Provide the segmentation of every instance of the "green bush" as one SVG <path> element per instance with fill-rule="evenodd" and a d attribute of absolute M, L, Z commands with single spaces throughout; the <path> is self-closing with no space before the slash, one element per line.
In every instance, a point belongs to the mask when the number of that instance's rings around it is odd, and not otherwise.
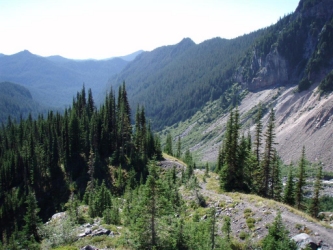
<path fill-rule="evenodd" d="M 256 220 L 254 218 L 250 217 L 246 219 L 246 223 L 248 227 L 248 228 L 252 230 L 255 226 L 254 223 L 255 225 Z"/>

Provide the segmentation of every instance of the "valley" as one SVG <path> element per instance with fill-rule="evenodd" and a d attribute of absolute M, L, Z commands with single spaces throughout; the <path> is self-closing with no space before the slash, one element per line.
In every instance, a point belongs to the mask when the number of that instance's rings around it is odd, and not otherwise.
<path fill-rule="evenodd" d="M 290 238 L 303 232 L 313 240 L 313 248 L 317 249 L 323 240 L 323 250 L 333 249 L 332 235 L 333 191 L 333 46 L 333 0 L 300 0 L 295 11 L 280 18 L 275 24 L 232 39 L 212 38 L 197 44 L 190 38 L 184 38 L 177 44 L 161 46 L 151 51 L 138 51 L 126 56 L 101 60 L 75 60 L 57 56 L 41 57 L 26 50 L 12 55 L 0 54 L 0 204 L 0 249 L 54 249 L 63 250 L 86 249 L 227 249 L 294 250 L 303 249 Z"/>

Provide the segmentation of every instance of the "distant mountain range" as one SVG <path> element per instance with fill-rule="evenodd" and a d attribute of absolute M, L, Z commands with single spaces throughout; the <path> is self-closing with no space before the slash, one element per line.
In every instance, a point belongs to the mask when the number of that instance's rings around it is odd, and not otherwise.
<path fill-rule="evenodd" d="M 91 88 L 95 96 L 99 95 L 103 91 L 105 91 L 105 87 L 108 80 L 112 75 L 119 72 L 136 56 L 142 52 L 139 51 L 122 58 L 114 58 L 103 60 L 75 60 L 64 58 L 60 56 L 41 57 L 33 54 L 26 50 L 13 55 L 0 55 L 0 82 L 5 81 L 16 83 L 26 87 L 31 92 L 33 99 L 42 105 L 48 107 L 58 108 L 70 105 L 77 91 L 81 91 L 83 84 L 87 89 Z"/>
<path fill-rule="evenodd" d="M 40 114 L 46 113 L 47 111 L 45 107 L 43 107 L 35 101 L 34 101 L 30 92 L 28 89 L 20 85 L 8 82 L 0 82 L 0 122 L 6 122 L 10 114 L 11 119 L 18 121 L 21 119 L 19 118 L 26 119 L 30 113 L 31 117 L 35 119 Z"/>
<path fill-rule="evenodd" d="M 299 110 L 287 105 L 294 105 L 305 111 L 314 110 L 315 99 L 333 92 L 333 9 L 333 0 L 301 0 L 295 12 L 285 16 L 272 26 L 232 39 L 215 38 L 196 44 L 189 38 L 185 38 L 176 45 L 162 46 L 150 52 L 139 51 L 127 57 L 102 60 L 88 60 L 80 61 L 67 59 L 59 56 L 44 58 L 25 51 L 10 56 L 0 55 L 0 81 L 8 81 L 20 84 L 30 90 L 33 99 L 46 106 L 58 107 L 70 104 L 74 95 L 84 85 L 92 89 L 94 96 L 100 97 L 112 87 L 115 91 L 125 80 L 133 115 L 138 104 L 143 106 L 154 130 L 160 131 L 165 128 L 169 131 L 196 117 L 202 117 L 189 125 L 200 125 L 196 132 L 202 129 L 202 124 L 210 124 L 225 115 L 232 107 L 244 105 L 243 100 L 251 94 L 269 90 L 274 93 L 270 98 L 262 97 L 267 109 L 277 108 L 277 115 L 285 141 L 290 140 L 291 136 L 303 131 L 306 127 L 285 126 L 284 122 L 293 117 L 299 118 L 296 114 Z M 194 151 L 203 140 L 216 137 L 205 130 L 200 134 L 195 134 L 192 141 L 184 136 L 184 144 Z M 326 104 L 325 109 L 303 118 L 307 126 L 315 120 L 327 124 L 323 116 L 331 117 L 330 104 Z M 243 122 L 251 129 L 251 119 L 259 99 L 250 101 L 243 116 Z M 329 148 L 331 144 L 321 139 L 313 150 L 312 159 L 326 158 L 325 162 L 331 162 L 328 155 L 319 158 L 321 147 Z M 293 155 L 288 158 L 294 160 L 300 147 L 295 151 L 281 142 L 279 148 Z M 277 100 L 283 95 L 284 111 L 280 110 Z M 190 129 L 186 126 L 183 131 L 178 130 L 176 136 L 188 134 Z M 309 95 L 319 94 L 317 98 L 311 97 L 312 103 L 305 104 Z M 311 136 L 309 143 L 314 141 L 318 132 L 316 129 Z M 205 144 L 204 150 L 217 145 L 216 140 L 209 145 Z M 222 135 L 224 131 L 220 129 L 216 134 Z M 296 106 L 301 102 L 305 106 Z M 210 103 L 215 103 L 214 110 Z M 204 160 L 212 161 L 211 157 Z"/>

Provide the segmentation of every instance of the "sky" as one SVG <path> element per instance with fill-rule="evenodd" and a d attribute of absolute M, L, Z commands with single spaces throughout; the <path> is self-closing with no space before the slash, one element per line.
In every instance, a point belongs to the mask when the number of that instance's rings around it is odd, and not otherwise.
<path fill-rule="evenodd" d="M 279 18 L 294 11 L 300 0 L 166 0 L 40 0 L 0 0 L 0 53 L 7 55 L 15 54 L 23 50 L 28 50 L 32 53 L 42 56 L 60 55 L 67 58 L 76 59 L 102 59 L 129 54 L 139 50 L 150 51 L 160 46 L 176 44 L 186 37 L 190 38 L 197 44 L 209 39 L 216 37 L 231 39 L 271 25 L 277 22 Z"/>

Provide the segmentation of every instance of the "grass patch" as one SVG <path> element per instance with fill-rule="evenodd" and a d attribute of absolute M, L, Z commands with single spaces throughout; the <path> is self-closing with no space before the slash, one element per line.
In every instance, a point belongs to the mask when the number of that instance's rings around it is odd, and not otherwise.
<path fill-rule="evenodd" d="M 252 230 L 256 227 L 255 226 L 256 220 L 254 218 L 250 217 L 246 219 L 246 223 L 249 229 Z"/>

